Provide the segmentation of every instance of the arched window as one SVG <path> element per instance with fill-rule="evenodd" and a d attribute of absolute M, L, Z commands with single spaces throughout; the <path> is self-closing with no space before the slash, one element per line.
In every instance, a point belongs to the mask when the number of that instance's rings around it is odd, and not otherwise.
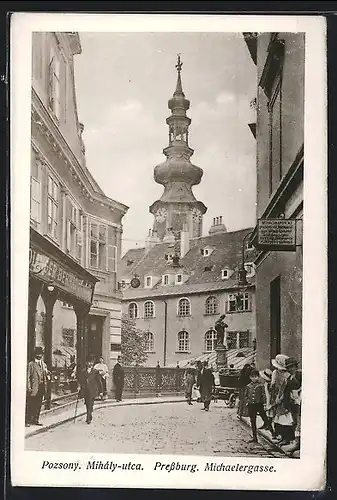
<path fill-rule="evenodd" d="M 216 344 L 217 335 L 215 330 L 208 330 L 205 335 L 205 351 L 208 352 L 215 350 Z"/>
<path fill-rule="evenodd" d="M 129 318 L 134 319 L 138 317 L 138 305 L 135 303 L 130 303 L 129 308 Z"/>
<path fill-rule="evenodd" d="M 151 301 L 146 301 L 144 304 L 144 317 L 146 318 L 150 318 L 154 317 L 154 303 Z"/>
<path fill-rule="evenodd" d="M 186 298 L 183 298 L 179 300 L 178 305 L 178 316 L 189 316 L 191 313 L 190 301 Z"/>
<path fill-rule="evenodd" d="M 205 314 L 210 315 L 218 314 L 218 300 L 215 296 L 211 296 L 206 299 L 205 308 Z"/>
<path fill-rule="evenodd" d="M 149 332 L 146 332 L 146 349 L 144 349 L 148 352 L 154 352 L 154 337 L 153 333 Z"/>
<path fill-rule="evenodd" d="M 178 333 L 178 351 L 183 352 L 189 352 L 190 348 L 190 344 L 189 333 L 183 330 Z"/>

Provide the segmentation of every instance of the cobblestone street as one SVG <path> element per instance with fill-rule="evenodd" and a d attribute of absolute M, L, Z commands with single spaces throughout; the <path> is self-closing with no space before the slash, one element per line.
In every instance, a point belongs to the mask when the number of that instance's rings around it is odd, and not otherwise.
<path fill-rule="evenodd" d="M 275 449 L 268 443 L 260 438 L 258 444 L 249 444 L 247 440 L 251 439 L 250 429 L 235 418 L 237 409 L 229 409 L 220 401 L 212 404 L 209 412 L 200 411 L 203 405 L 196 403 L 189 407 L 185 402 L 145 405 L 139 404 L 132 406 L 108 407 L 95 410 L 92 425 L 86 425 L 84 417 L 80 417 L 74 422 L 64 424 L 26 439 L 25 446 L 27 450 L 38 450 L 68 452 L 127 453 L 178 454 L 187 455 L 224 456 L 251 456 L 277 458 L 284 458 L 283 454 Z"/>

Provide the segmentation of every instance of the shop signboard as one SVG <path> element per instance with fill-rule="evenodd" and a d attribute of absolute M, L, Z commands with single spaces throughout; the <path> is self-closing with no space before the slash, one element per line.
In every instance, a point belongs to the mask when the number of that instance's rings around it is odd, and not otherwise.
<path fill-rule="evenodd" d="M 91 303 L 94 286 L 94 283 L 81 278 L 58 262 L 51 257 L 37 251 L 36 249 L 30 248 L 29 261 L 29 270 L 32 275 L 46 282 L 52 282 L 57 287 L 65 292 L 70 294 L 83 301 Z"/>

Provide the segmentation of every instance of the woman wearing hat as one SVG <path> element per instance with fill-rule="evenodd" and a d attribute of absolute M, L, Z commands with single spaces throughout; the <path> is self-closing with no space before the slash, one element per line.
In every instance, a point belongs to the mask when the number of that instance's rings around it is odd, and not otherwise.
<path fill-rule="evenodd" d="M 260 377 L 264 380 L 265 400 L 266 400 L 266 414 L 271 427 L 272 427 L 273 413 L 272 415 L 271 406 L 271 387 L 272 371 L 269 369 L 264 369 L 266 370 L 261 370 L 259 373 Z M 261 429 L 265 429 L 267 428 L 265 424 L 261 427 Z M 273 432 L 273 437 L 275 434 L 275 432 Z"/>
<path fill-rule="evenodd" d="M 280 446 L 287 445 L 293 440 L 293 419 L 291 413 L 285 404 L 284 393 L 288 378 L 291 376 L 287 369 L 286 362 L 289 357 L 280 353 L 271 362 L 275 369 L 272 373 L 271 388 L 271 410 L 273 417 L 274 426 L 277 437 L 277 441 Z"/>
<path fill-rule="evenodd" d="M 288 358 L 286 361 L 286 366 L 287 370 L 290 374 L 284 392 L 284 402 L 285 406 L 291 413 L 293 420 L 293 428 L 294 434 L 290 437 L 292 437 L 291 443 L 284 448 L 288 453 L 292 453 L 300 449 L 300 427 L 301 405 L 301 397 L 302 375 L 301 370 L 298 370 L 298 363 L 296 359 L 292 358 Z"/>

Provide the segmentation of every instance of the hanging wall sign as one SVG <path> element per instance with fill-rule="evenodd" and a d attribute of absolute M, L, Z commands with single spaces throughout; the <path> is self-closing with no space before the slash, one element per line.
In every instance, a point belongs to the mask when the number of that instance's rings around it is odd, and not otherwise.
<path fill-rule="evenodd" d="M 296 219 L 280 219 L 259 219 L 257 226 L 257 241 L 255 244 L 256 248 L 269 251 L 296 251 Z"/>

